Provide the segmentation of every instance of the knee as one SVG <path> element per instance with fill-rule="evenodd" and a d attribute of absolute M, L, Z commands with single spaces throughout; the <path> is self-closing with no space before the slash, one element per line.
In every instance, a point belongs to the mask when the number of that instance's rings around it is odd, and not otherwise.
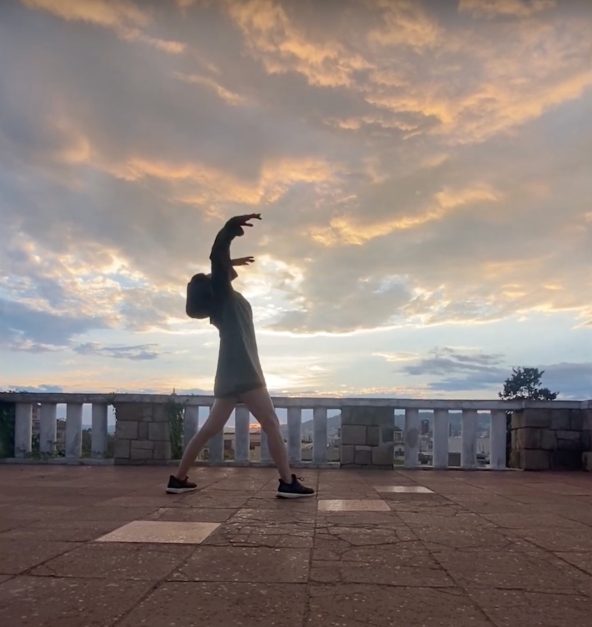
<path fill-rule="evenodd" d="M 257 417 L 263 431 L 267 433 L 279 429 L 279 420 L 275 414 L 270 414 L 272 415 Z"/>

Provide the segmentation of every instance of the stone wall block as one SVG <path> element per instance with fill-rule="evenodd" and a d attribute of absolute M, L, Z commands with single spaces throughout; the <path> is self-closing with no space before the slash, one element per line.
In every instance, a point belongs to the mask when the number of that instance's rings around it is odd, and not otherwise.
<path fill-rule="evenodd" d="M 542 435 L 543 431 L 542 429 L 528 428 L 521 428 L 517 430 L 517 444 L 518 448 L 529 449 L 538 449 L 542 448 Z"/>
<path fill-rule="evenodd" d="M 131 450 L 153 450 L 154 446 L 154 442 L 150 440 L 141 440 L 131 440 Z"/>
<path fill-rule="evenodd" d="M 394 426 L 381 427 L 381 437 L 380 444 L 394 443 Z"/>
<path fill-rule="evenodd" d="M 366 427 L 359 425 L 342 425 L 341 436 L 343 445 L 362 445 L 366 444 Z"/>
<path fill-rule="evenodd" d="M 361 447 L 356 447 L 354 460 L 356 465 L 370 465 L 372 462 L 372 452 L 370 447 L 367 447 L 367 450 Z"/>
<path fill-rule="evenodd" d="M 140 419 L 143 415 L 145 404 L 139 403 L 120 403 L 116 405 L 116 417 L 117 421 L 125 421 L 129 420 L 136 421 Z"/>
<path fill-rule="evenodd" d="M 556 409 L 551 411 L 551 428 L 558 430 L 566 430 L 570 429 L 571 414 L 570 410 L 560 410 Z"/>
<path fill-rule="evenodd" d="M 550 452 L 539 450 L 522 450 L 520 453 L 520 467 L 526 470 L 548 470 L 550 467 Z"/>
<path fill-rule="evenodd" d="M 340 459 L 342 465 L 350 464 L 354 464 L 354 445 L 342 445 L 341 448 L 341 461 Z"/>
<path fill-rule="evenodd" d="M 371 446 L 378 446 L 380 437 L 380 428 L 377 426 L 367 426 L 367 434 L 366 443 Z"/>
<path fill-rule="evenodd" d="M 553 450 L 556 448 L 557 444 L 556 431 L 549 429 L 542 429 L 541 432 L 541 448 L 545 450 Z"/>
<path fill-rule="evenodd" d="M 528 427 L 557 428 L 552 426 L 552 416 L 554 412 L 547 409 L 527 409 L 522 411 L 522 422 L 521 427 L 526 428 Z"/>
<path fill-rule="evenodd" d="M 592 472 L 592 451 L 587 451 L 583 453 L 582 454 L 582 468 L 588 472 Z"/>
<path fill-rule="evenodd" d="M 372 450 L 372 465 L 392 467 L 394 460 L 394 453 L 392 445 L 385 445 L 381 446 L 375 447 Z"/>
<path fill-rule="evenodd" d="M 559 470 L 579 470 L 582 466 L 582 458 L 581 451 L 557 450 L 550 453 L 551 457 L 551 468 Z"/>
<path fill-rule="evenodd" d="M 126 459 L 130 458 L 130 440 L 117 439 L 114 444 L 114 458 Z"/>
<path fill-rule="evenodd" d="M 148 424 L 149 430 L 149 440 L 166 440 L 169 436 L 169 426 L 168 422 L 153 422 Z"/>
<path fill-rule="evenodd" d="M 118 419 L 116 423 L 116 438 L 120 438 L 133 440 L 138 438 L 138 422 L 135 420 L 120 420 Z"/>
<path fill-rule="evenodd" d="M 153 422 L 168 422 L 169 416 L 167 411 L 167 407 L 163 404 L 154 404 L 152 411 L 152 418 Z"/>
<path fill-rule="evenodd" d="M 139 422 L 138 425 L 138 433 L 137 435 L 138 439 L 142 439 L 144 440 L 148 439 L 149 435 L 149 424 L 146 422 Z"/>
<path fill-rule="evenodd" d="M 153 450 L 153 458 L 156 460 L 166 461 L 171 459 L 171 445 L 169 440 L 162 440 L 153 442 L 154 447 Z"/>

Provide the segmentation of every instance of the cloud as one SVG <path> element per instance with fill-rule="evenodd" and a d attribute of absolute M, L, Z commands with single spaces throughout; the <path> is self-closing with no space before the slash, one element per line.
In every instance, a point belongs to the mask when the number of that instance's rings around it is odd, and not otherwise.
<path fill-rule="evenodd" d="M 467 13 L 474 17 L 496 18 L 501 16 L 522 18 L 530 17 L 538 13 L 548 10 L 557 6 L 556 0 L 459 0 L 458 10 L 462 13 Z"/>
<path fill-rule="evenodd" d="M 137 360 L 151 360 L 155 359 L 159 356 L 159 352 L 154 348 L 158 345 L 152 344 L 146 344 L 126 346 L 107 346 L 94 342 L 88 342 L 74 346 L 74 351 L 83 355 L 96 355 L 111 358 Z"/>
<path fill-rule="evenodd" d="M 41 352 L 68 344 L 72 338 L 93 329 L 100 329 L 106 326 L 104 320 L 99 317 L 87 317 L 71 315 L 64 313 L 57 314 L 49 311 L 37 310 L 19 302 L 0 299 L 0 336 L 4 345 L 19 350 L 25 350 L 33 352 Z"/>
<path fill-rule="evenodd" d="M 186 47 L 184 43 L 156 38 L 146 34 L 141 29 L 148 26 L 152 19 L 150 14 L 132 2 L 124 0 L 77 0 L 73 2 L 69 0 L 21 0 L 28 8 L 46 11 L 67 21 L 80 21 L 100 26 L 115 31 L 123 40 L 132 41 L 140 41 L 169 54 L 178 54 L 183 53 Z"/>

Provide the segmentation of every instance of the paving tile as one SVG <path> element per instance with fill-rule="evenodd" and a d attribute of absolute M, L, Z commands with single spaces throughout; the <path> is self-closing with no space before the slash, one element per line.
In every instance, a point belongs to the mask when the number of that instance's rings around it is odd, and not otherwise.
<path fill-rule="evenodd" d="M 551 592 L 574 593 L 580 582 L 575 568 L 571 573 L 567 573 L 565 568 L 553 564 L 547 559 L 517 551 L 495 551 L 480 549 L 478 550 L 445 550 L 432 552 L 434 557 L 459 585 L 467 587 L 503 588 L 539 592 Z"/>
<path fill-rule="evenodd" d="M 12 627 L 91 627 L 104 627 L 112 624 L 115 620 L 137 604 L 153 584 L 149 582 L 137 582 L 129 581 L 123 586 L 118 582 L 51 577 L 18 576 L 0 584 L 0 612 L 3 624 Z"/>
<path fill-rule="evenodd" d="M 282 549 L 262 547 L 228 547 L 204 546 L 198 548 L 189 558 L 170 578 L 175 580 L 244 582 L 291 583 L 305 582 L 308 577 L 310 550 L 306 549 Z"/>
<path fill-rule="evenodd" d="M 515 529 L 511 532 L 516 534 L 534 544 L 549 551 L 560 552 L 564 551 L 587 552 L 592 551 L 592 531 L 584 526 L 581 528 L 541 528 L 531 527 L 524 529 Z"/>
<path fill-rule="evenodd" d="M 306 604 L 306 586 L 302 584 L 266 584 L 217 582 L 213 583 L 187 582 L 165 582 L 134 608 L 117 627 L 161 627 L 174 625 L 184 627 L 302 627 Z"/>
<path fill-rule="evenodd" d="M 123 542 L 156 543 L 176 543 L 199 544 L 218 527 L 220 523 L 198 522 L 141 521 L 133 521 L 101 537 L 97 538 L 97 542 Z"/>
<path fill-rule="evenodd" d="M 204 541 L 204 544 L 222 546 L 262 546 L 272 548 L 310 548 L 313 542 L 314 528 L 313 523 L 291 523 L 268 521 L 263 522 L 239 520 L 234 522 L 234 519 L 222 525 Z"/>
<path fill-rule="evenodd" d="M 413 532 L 407 528 L 370 527 L 329 526 L 318 530 L 314 538 L 314 557 L 319 560 L 323 555 L 327 559 L 337 559 L 355 547 L 374 546 L 400 545 L 404 543 L 413 543 L 421 549 L 426 550 L 423 544 L 419 542 Z"/>
<path fill-rule="evenodd" d="M 175 544 L 123 544 L 111 545 L 107 543 L 93 543 L 82 545 L 63 555 L 47 561 L 31 571 L 31 575 L 85 578 L 101 578 L 135 580 L 159 580 L 165 577 L 176 567 L 181 565 L 194 550 L 194 546 Z"/>
<path fill-rule="evenodd" d="M 566 561 L 580 569 L 592 575 L 592 552 L 557 552 L 556 555 L 561 559 Z"/>
<path fill-rule="evenodd" d="M 435 493 L 428 488 L 423 486 L 411 485 L 403 486 L 405 485 L 375 485 L 374 488 L 377 491 L 383 493 L 394 493 L 417 494 L 424 494 Z"/>
<path fill-rule="evenodd" d="M 444 569 L 426 549 L 416 543 L 406 543 L 354 546 L 338 551 L 334 546 L 332 551 L 317 548 L 313 549 L 310 580 L 314 582 L 333 583 L 361 583 L 387 585 L 430 587 L 451 587 L 455 585 Z M 326 559 L 332 554 L 335 559 Z"/>
<path fill-rule="evenodd" d="M 387 511 L 391 508 L 382 500 L 376 499 L 336 499 L 332 500 L 318 500 L 318 511 L 328 512 L 359 511 Z"/>
<path fill-rule="evenodd" d="M 486 590 L 468 590 L 469 596 L 495 624 L 501 627 L 515 627 L 519 625 L 543 627 L 557 627 L 571 625 L 581 627 L 590 625 L 590 617 L 592 613 L 592 598 L 579 595 L 541 593 L 507 590 L 499 590 L 491 588 Z"/>
<path fill-rule="evenodd" d="M 25 526 L 16 528 L 0 534 L 0 540 L 12 538 L 13 539 L 24 540 L 29 539 L 33 541 L 50 541 L 83 542 L 95 539 L 122 525 L 120 521 L 58 520 L 54 520 L 49 526 L 46 520 L 45 522 L 38 521 Z"/>
<path fill-rule="evenodd" d="M 556 514 L 542 514 L 538 512 L 524 513 L 513 513 L 482 514 L 483 517 L 498 526 L 513 529 L 518 529 L 556 527 L 578 528 L 582 529 L 585 527 L 580 523 Z"/>
<path fill-rule="evenodd" d="M 10 538 L 2 539 L 0 536 L 0 574 L 17 574 L 25 571 L 32 567 L 60 554 L 73 549 L 76 545 L 65 542 L 47 541 L 25 538 Z"/>
<path fill-rule="evenodd" d="M 482 548 L 486 550 L 491 550 L 495 549 L 499 550 L 508 549 L 513 543 L 510 538 L 496 530 L 488 527 L 452 527 L 445 528 L 425 527 L 413 527 L 413 530 L 419 539 L 423 540 L 430 549 L 449 548 L 461 549 L 472 548 Z"/>
<path fill-rule="evenodd" d="M 173 521 L 182 522 L 216 522 L 220 523 L 226 521 L 236 513 L 237 509 L 228 509 L 188 507 L 161 507 L 144 519 L 149 520 Z"/>
<path fill-rule="evenodd" d="M 373 625 L 390 625 L 413 626 L 428 625 L 432 627 L 464 627 L 469 625 L 477 627 L 489 627 L 493 624 L 462 590 L 455 588 L 399 587 L 352 584 L 335 584 L 331 585 L 314 585 L 310 591 L 310 610 L 305 626 L 341 627 Z"/>

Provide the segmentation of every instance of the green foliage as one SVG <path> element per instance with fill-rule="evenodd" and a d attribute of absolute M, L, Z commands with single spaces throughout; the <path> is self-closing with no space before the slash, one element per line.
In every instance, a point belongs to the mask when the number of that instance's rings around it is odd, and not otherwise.
<path fill-rule="evenodd" d="M 182 457 L 183 449 L 183 424 L 184 406 L 172 399 L 166 403 L 166 408 L 169 424 L 169 433 L 171 445 L 171 453 L 172 459 L 179 459 Z"/>
<path fill-rule="evenodd" d="M 520 367 L 512 369 L 512 376 L 505 380 L 503 391 L 499 393 L 499 397 L 504 400 L 516 400 L 520 399 L 531 400 L 555 400 L 557 396 L 558 392 L 552 392 L 547 388 L 542 388 L 541 378 L 544 372 L 536 368 L 525 368 Z"/>

